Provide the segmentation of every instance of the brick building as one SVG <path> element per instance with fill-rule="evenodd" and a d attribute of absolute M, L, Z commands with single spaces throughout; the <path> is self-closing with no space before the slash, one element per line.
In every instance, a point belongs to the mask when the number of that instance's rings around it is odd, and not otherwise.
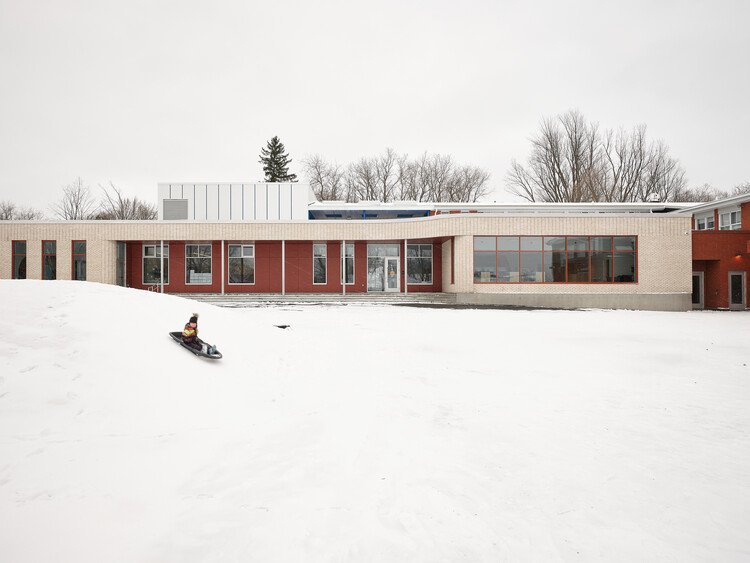
<path fill-rule="evenodd" d="M 412 202 L 376 203 L 317 202 L 305 184 L 234 183 L 224 184 L 176 183 L 159 185 L 158 221 L 16 221 L 0 223 L 0 278 L 73 279 L 116 284 L 134 288 L 184 294 L 317 293 L 341 294 L 390 292 L 451 294 L 457 303 L 558 307 L 562 308 L 589 307 L 671 310 L 691 309 L 692 238 L 688 204 L 643 203 L 521 204 L 437 204 Z"/>

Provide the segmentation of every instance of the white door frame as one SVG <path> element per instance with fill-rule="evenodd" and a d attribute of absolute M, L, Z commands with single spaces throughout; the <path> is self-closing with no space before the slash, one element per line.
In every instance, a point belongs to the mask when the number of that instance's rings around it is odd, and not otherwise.
<path fill-rule="evenodd" d="M 700 271 L 693 271 L 692 274 L 693 277 L 698 276 L 699 278 L 699 297 L 700 295 L 699 303 L 693 303 L 692 306 L 693 309 L 705 309 L 705 293 L 704 276 L 704 272 Z"/>
<path fill-rule="evenodd" d="M 729 309 L 742 310 L 746 308 L 746 297 L 747 293 L 746 282 L 746 276 L 744 271 L 730 271 L 728 274 L 728 303 Z M 731 280 L 733 275 L 740 275 L 742 280 L 742 304 L 732 304 L 732 297 Z"/>
<path fill-rule="evenodd" d="M 384 292 L 400 292 L 400 261 L 398 256 L 385 256 L 384 259 Z M 388 261 L 395 261 L 396 279 L 396 288 L 389 288 L 388 283 Z"/>

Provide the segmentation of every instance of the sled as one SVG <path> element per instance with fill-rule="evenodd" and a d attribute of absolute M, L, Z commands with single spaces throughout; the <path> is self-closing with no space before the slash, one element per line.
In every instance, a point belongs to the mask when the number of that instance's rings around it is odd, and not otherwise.
<path fill-rule="evenodd" d="M 170 332 L 169 334 L 172 339 L 183 347 L 197 356 L 198 356 L 210 359 L 220 359 L 223 357 L 222 354 L 217 351 L 213 354 L 209 354 L 202 351 L 197 350 L 189 346 L 182 341 L 182 332 Z"/>

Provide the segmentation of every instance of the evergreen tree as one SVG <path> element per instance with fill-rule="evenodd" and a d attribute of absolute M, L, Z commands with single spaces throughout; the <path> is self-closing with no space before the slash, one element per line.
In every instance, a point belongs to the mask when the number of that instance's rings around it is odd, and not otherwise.
<path fill-rule="evenodd" d="M 278 137 L 274 136 L 261 151 L 259 163 L 263 164 L 263 169 L 265 176 L 265 181 L 270 182 L 296 182 L 297 178 L 296 174 L 289 174 L 288 169 L 289 165 L 292 161 L 285 152 L 285 146 Z"/>

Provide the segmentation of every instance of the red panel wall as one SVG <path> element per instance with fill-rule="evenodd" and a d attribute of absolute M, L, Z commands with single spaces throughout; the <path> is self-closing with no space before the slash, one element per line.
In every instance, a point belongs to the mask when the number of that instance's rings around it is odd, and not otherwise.
<path fill-rule="evenodd" d="M 693 271 L 704 271 L 704 294 L 705 308 L 727 308 L 729 304 L 729 289 L 728 276 L 730 271 L 745 271 L 748 289 L 750 289 L 750 257 L 748 253 L 748 243 L 750 243 L 750 231 L 725 231 L 715 230 L 711 231 L 693 231 L 692 237 L 693 247 Z M 746 213 L 750 213 L 750 209 L 743 209 L 743 227 Z M 750 303 L 750 290 L 746 298 L 746 303 Z"/>
<path fill-rule="evenodd" d="M 340 278 L 341 262 L 340 258 L 341 246 L 340 241 L 328 241 L 327 246 L 327 284 L 313 284 L 313 241 L 292 241 L 285 244 L 285 292 L 290 293 L 342 293 Z M 255 244 L 255 283 L 247 285 L 230 285 L 225 278 L 225 293 L 281 293 L 281 241 L 259 241 Z M 169 283 L 165 285 L 165 291 L 171 293 L 221 293 L 221 243 L 217 241 L 212 242 L 212 283 L 203 285 L 186 285 L 185 280 L 185 241 L 172 241 L 164 246 L 169 246 Z M 128 242 L 127 247 L 127 266 L 126 279 L 128 287 L 148 289 L 142 282 L 142 242 Z M 355 284 L 346 286 L 347 293 L 367 292 L 367 241 L 356 241 L 355 246 Z M 438 292 L 442 290 L 442 252 L 440 243 L 433 243 L 433 283 L 429 285 L 409 285 L 409 292 Z M 405 251 L 401 242 L 401 291 L 404 291 Z M 224 241 L 225 272 L 228 271 L 228 244 L 241 244 L 243 241 Z M 150 289 L 157 289 L 159 284 L 152 284 Z"/>

